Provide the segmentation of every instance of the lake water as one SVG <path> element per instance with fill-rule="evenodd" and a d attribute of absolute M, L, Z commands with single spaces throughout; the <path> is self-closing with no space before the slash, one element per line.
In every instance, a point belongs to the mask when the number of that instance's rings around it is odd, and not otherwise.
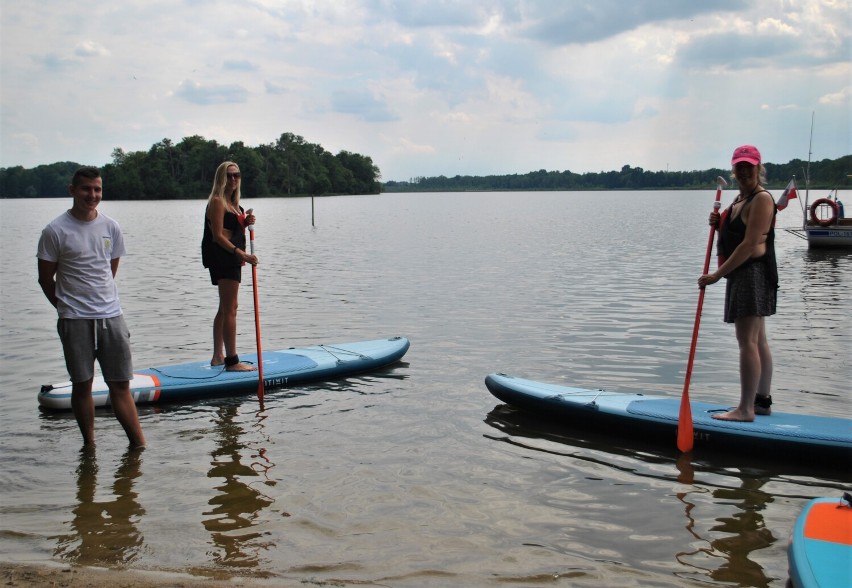
<path fill-rule="evenodd" d="M 139 409 L 149 448 L 129 453 L 122 430 L 108 411 L 97 413 L 97 457 L 81 454 L 78 428 L 71 414 L 40 412 L 36 398 L 40 385 L 67 379 L 52 308 L 37 287 L 35 249 L 41 228 L 70 205 L 70 200 L 0 200 L 0 221 L 5 240 L 0 259 L 0 374 L 2 462 L 0 502 L 0 552 L 4 561 L 69 563 L 222 577 L 245 576 L 278 582 L 379 586 L 783 586 L 787 578 L 786 544 L 796 515 L 812 496 L 839 496 L 852 480 L 849 464 L 818 470 L 755 458 L 696 455 L 684 463 L 674 446 L 647 446 L 610 432 L 571 431 L 515 414 L 489 394 L 482 379 L 494 370 L 553 383 L 681 396 L 713 196 L 713 189 L 691 192 L 398 194 L 315 199 L 315 227 L 309 198 L 244 201 L 258 213 L 259 290 L 264 349 L 405 335 L 413 345 L 402 363 L 381 373 L 267 393 L 263 411 L 254 396 Z M 103 202 L 100 209 L 122 223 L 129 253 L 121 260 L 118 282 L 137 368 L 209 358 L 216 294 L 199 259 L 204 200 L 167 202 Z M 849 417 L 852 254 L 810 251 L 804 241 L 779 229 L 777 247 L 782 287 L 778 314 L 767 321 L 776 366 L 774 393 L 776 410 Z M 708 288 L 690 393 L 693 399 L 735 404 L 738 397 L 737 354 L 733 328 L 721 321 L 723 284 Z M 250 353 L 255 347 L 250 272 L 245 271 L 239 322 L 239 349 Z M 801 224 L 796 202 L 779 216 L 779 227 Z"/>

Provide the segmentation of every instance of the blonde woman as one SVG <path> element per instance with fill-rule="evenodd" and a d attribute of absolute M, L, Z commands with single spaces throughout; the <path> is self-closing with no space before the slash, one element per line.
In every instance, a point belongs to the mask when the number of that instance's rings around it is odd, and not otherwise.
<path fill-rule="evenodd" d="M 214 344 L 211 365 L 224 365 L 227 371 L 255 371 L 254 366 L 240 362 L 236 349 L 236 342 L 238 297 L 242 266 L 246 263 L 254 265 L 258 263 L 258 258 L 246 251 L 245 228 L 255 222 L 254 214 L 246 214 L 240 204 L 241 173 L 237 164 L 229 160 L 219 165 L 215 175 L 213 187 L 207 203 L 202 244 L 202 262 L 209 269 L 212 284 L 218 286 L 219 304 L 213 327 Z"/>

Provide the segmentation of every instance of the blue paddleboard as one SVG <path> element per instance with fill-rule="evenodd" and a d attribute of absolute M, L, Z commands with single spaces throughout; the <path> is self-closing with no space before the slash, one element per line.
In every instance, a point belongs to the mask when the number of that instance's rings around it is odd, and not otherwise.
<path fill-rule="evenodd" d="M 315 381 L 330 380 L 375 370 L 399 361 L 410 347 L 410 341 L 402 336 L 388 339 L 317 345 L 306 347 L 293 347 L 278 351 L 264 351 L 262 355 L 264 383 L 265 389 L 281 388 Z M 137 404 L 160 403 L 256 393 L 259 383 L 258 372 L 228 372 L 221 366 L 211 366 L 208 360 L 149 368 L 134 372 L 134 378 L 130 381 L 131 391 Z M 46 409 L 71 410 L 71 382 L 43 385 L 38 395 L 39 405 Z M 100 375 L 93 382 L 93 397 L 96 407 L 109 405 L 108 387 Z M 257 364 L 257 354 L 242 355 L 242 362 Z"/>
<path fill-rule="evenodd" d="M 631 433 L 647 438 L 658 438 L 675 446 L 679 416 L 680 399 L 636 393 L 624 393 L 568 387 L 538 382 L 495 373 L 486 377 L 485 384 L 493 395 L 507 404 L 531 413 L 558 420 L 570 426 L 589 427 L 621 435 Z M 715 420 L 711 415 L 730 410 L 728 406 L 692 401 L 690 405 L 693 418 L 694 447 L 735 451 L 743 455 L 753 454 L 757 457 L 765 457 L 768 452 L 785 458 L 836 463 L 838 467 L 848 468 L 852 460 L 852 420 L 843 418 L 795 414 L 774 411 L 768 416 L 758 416 L 754 422 L 747 423 Z"/>

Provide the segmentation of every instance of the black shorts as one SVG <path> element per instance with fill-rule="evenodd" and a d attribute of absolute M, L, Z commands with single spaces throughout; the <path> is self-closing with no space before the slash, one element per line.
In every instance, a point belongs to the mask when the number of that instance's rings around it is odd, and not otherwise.
<path fill-rule="evenodd" d="M 226 279 L 233 280 L 237 282 L 241 282 L 241 271 L 242 267 L 238 265 L 223 265 L 221 266 L 214 266 L 209 268 L 209 272 L 211 277 L 211 281 L 213 285 L 218 285 L 218 281 L 221 279 Z"/>

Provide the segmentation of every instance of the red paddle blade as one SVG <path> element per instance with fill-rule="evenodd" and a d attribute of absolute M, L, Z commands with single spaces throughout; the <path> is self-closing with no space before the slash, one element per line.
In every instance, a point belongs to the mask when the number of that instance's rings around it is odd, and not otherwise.
<path fill-rule="evenodd" d="M 693 447 L 694 437 L 693 423 L 690 403 L 687 396 L 682 399 L 680 409 L 677 436 L 677 445 L 679 450 L 684 453 L 692 451 Z"/>

